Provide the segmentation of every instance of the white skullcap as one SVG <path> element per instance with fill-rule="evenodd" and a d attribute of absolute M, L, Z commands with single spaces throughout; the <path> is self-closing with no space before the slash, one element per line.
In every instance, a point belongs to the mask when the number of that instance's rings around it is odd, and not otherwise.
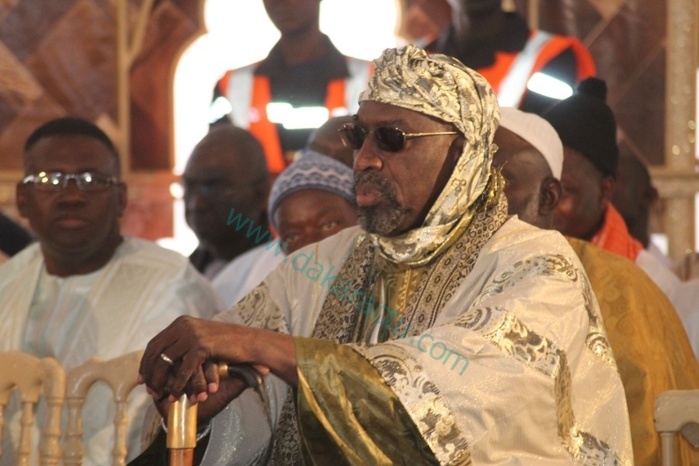
<path fill-rule="evenodd" d="M 514 108 L 508 108 L 502 107 L 501 114 L 500 126 L 512 132 L 520 137 L 533 146 L 537 151 L 541 153 L 551 169 L 552 173 L 555 178 L 560 180 L 562 171 L 563 159 L 563 145 L 556 131 L 551 124 L 539 116 L 532 113 L 524 112 Z"/>

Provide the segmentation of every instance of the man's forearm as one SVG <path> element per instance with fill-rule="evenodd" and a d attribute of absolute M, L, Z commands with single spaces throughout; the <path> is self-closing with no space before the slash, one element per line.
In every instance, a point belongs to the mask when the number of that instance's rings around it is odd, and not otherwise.
<path fill-rule="evenodd" d="M 294 339 L 290 336 L 264 330 L 259 330 L 262 334 L 252 340 L 253 351 L 253 355 L 255 363 L 269 368 L 271 372 L 278 376 L 287 383 L 295 387 L 298 383 L 298 379 L 296 357 L 296 351 Z"/>

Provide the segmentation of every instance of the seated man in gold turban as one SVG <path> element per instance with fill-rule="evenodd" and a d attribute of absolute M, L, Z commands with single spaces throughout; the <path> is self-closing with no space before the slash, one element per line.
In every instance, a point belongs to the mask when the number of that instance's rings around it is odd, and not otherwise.
<path fill-rule="evenodd" d="M 624 391 L 586 275 L 574 251 L 560 234 L 538 229 L 508 215 L 501 175 L 491 167 L 499 110 L 493 90 L 481 76 L 447 55 L 428 56 L 422 49 L 387 49 L 377 61 L 354 122 L 343 127 L 344 139 L 356 150 L 354 164 L 356 197 L 361 225 L 294 252 L 242 301 L 213 321 L 179 318 L 149 343 L 139 373 L 155 399 L 175 399 L 185 392 L 200 402 L 200 419 L 211 431 L 202 464 L 249 464 L 259 460 L 276 464 L 569 464 L 573 463 L 632 464 L 632 450 Z M 219 381 L 213 360 L 252 365 L 264 376 L 269 410 L 263 409 L 242 381 Z M 315 265 L 302 273 L 294 266 L 301 255 L 312 255 Z"/>

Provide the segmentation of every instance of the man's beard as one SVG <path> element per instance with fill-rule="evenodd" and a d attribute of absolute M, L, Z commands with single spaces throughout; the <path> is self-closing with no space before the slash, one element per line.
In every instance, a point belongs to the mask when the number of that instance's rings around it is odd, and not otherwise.
<path fill-rule="evenodd" d="M 407 210 L 400 205 L 397 199 L 395 190 L 389 181 L 372 172 L 361 172 L 355 175 L 354 181 L 355 191 L 357 186 L 364 184 L 370 184 L 375 189 L 381 192 L 382 196 L 389 205 L 362 207 L 358 207 L 358 223 L 368 232 L 384 236 L 390 236 L 404 220 L 407 214 Z"/>

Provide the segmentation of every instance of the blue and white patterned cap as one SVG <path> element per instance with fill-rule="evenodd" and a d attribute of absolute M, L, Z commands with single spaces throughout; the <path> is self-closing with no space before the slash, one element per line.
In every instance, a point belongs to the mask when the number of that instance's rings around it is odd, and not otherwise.
<path fill-rule="evenodd" d="M 268 202 L 268 214 L 270 222 L 275 229 L 279 228 L 274 222 L 274 214 L 282 200 L 294 192 L 307 189 L 318 189 L 336 194 L 346 199 L 351 205 L 355 205 L 355 194 L 353 188 L 353 170 L 344 164 L 332 158 L 308 149 L 304 149 L 300 156 L 277 177 L 271 189 Z"/>

